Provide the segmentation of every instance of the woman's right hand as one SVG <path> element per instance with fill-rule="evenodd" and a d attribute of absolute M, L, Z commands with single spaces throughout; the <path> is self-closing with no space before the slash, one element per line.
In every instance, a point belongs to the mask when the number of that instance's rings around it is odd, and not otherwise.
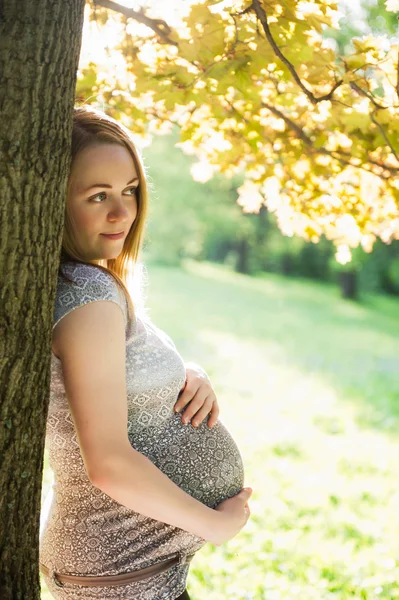
<path fill-rule="evenodd" d="M 252 488 L 243 488 L 239 493 L 217 505 L 214 510 L 220 513 L 220 518 L 212 536 L 213 539 L 207 540 L 217 546 L 222 544 L 236 536 L 248 521 L 250 514 L 250 510 L 248 504 L 248 500 L 252 493 Z"/>

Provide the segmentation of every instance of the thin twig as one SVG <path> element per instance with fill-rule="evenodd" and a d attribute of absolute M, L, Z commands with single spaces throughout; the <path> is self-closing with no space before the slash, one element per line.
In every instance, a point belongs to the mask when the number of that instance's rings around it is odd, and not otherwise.
<path fill-rule="evenodd" d="M 262 105 L 278 117 L 284 120 L 288 126 L 304 143 L 313 153 L 327 155 L 344 165 L 362 169 L 368 172 L 371 170 L 362 165 L 355 164 L 350 161 L 351 154 L 347 152 L 336 150 L 328 150 L 325 148 L 315 148 L 311 139 L 299 126 L 280 110 L 275 107 L 262 101 Z M 388 176 L 381 173 L 375 173 L 376 175 L 385 180 L 389 179 L 392 174 L 396 175 L 399 173 L 399 169 L 376 161 L 367 157 L 367 162 L 390 173 Z"/>
<path fill-rule="evenodd" d="M 310 147 L 313 145 L 311 140 L 299 126 L 286 115 L 279 110 L 275 107 L 265 102 L 262 102 L 262 106 L 266 108 L 276 116 L 284 120 L 291 130 L 295 132 L 298 138 L 304 142 L 306 146 Z"/>
<path fill-rule="evenodd" d="M 225 103 L 229 106 L 233 113 L 237 115 L 239 117 L 240 121 L 244 121 L 246 124 L 250 126 L 250 122 L 241 114 L 227 98 L 224 98 L 223 101 Z"/>
<path fill-rule="evenodd" d="M 94 0 L 94 6 L 98 5 L 112 10 L 124 15 L 125 16 L 145 25 L 154 31 L 165 44 L 177 46 L 179 45 L 175 42 L 168 37 L 172 32 L 171 28 L 164 20 L 151 18 L 145 15 L 145 14 L 142 10 L 136 11 L 127 7 L 110 0 Z"/>
<path fill-rule="evenodd" d="M 397 153 L 393 147 L 384 129 L 380 123 L 376 120 L 374 115 L 377 111 L 377 109 L 375 109 L 370 115 L 372 122 L 377 126 L 381 133 L 387 145 L 388 145 L 392 152 L 397 162 L 399 162 L 399 158 Z"/>
<path fill-rule="evenodd" d="M 383 110 L 388 108 L 390 107 L 383 106 L 378 103 L 370 92 L 362 88 L 354 82 L 350 82 L 350 87 L 360 94 L 368 98 L 373 104 L 377 109 L 381 109 Z"/>
<path fill-rule="evenodd" d="M 396 90 L 398 98 L 399 98 L 399 51 L 398 54 L 397 71 L 397 77 Z"/>

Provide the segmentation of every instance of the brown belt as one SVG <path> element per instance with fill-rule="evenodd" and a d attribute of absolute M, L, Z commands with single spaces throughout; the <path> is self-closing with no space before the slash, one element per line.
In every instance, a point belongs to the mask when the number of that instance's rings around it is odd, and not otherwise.
<path fill-rule="evenodd" d="M 190 555 L 178 554 L 178 555 L 150 566 L 135 571 L 117 574 L 118 575 L 94 576 L 87 576 L 62 574 L 54 572 L 44 565 L 40 563 L 40 569 L 43 574 L 51 577 L 57 586 L 63 587 L 65 583 L 70 583 L 88 586 L 116 586 L 142 580 L 165 571 L 178 564 L 185 564 L 190 562 L 195 554 Z"/>

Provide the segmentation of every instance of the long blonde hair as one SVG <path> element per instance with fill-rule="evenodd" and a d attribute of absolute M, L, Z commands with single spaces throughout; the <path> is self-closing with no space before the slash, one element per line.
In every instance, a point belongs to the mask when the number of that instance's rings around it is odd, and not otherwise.
<path fill-rule="evenodd" d="M 103 144 L 115 144 L 125 147 L 129 152 L 134 162 L 139 179 L 137 202 L 137 216 L 125 240 L 122 251 L 117 258 L 86 261 L 80 252 L 76 237 L 74 223 L 68 203 L 66 201 L 63 238 L 60 259 L 59 274 L 70 281 L 62 270 L 62 265 L 68 262 L 72 262 L 95 265 L 113 276 L 116 282 L 124 291 L 130 311 L 134 314 L 134 308 L 128 288 L 128 284 L 134 273 L 141 278 L 141 273 L 136 269 L 143 242 L 148 206 L 148 188 L 145 169 L 141 156 L 135 146 L 130 132 L 125 126 L 106 114 L 88 105 L 74 107 L 73 118 L 70 170 L 79 153 L 86 148 Z M 68 179 L 68 195 L 70 190 L 71 178 Z"/>

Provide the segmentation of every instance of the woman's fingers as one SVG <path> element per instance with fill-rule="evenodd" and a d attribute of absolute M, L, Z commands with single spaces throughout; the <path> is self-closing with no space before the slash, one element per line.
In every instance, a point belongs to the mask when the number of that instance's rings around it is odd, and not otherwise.
<path fill-rule="evenodd" d="M 195 415 L 191 423 L 194 427 L 198 427 L 203 420 L 205 419 L 206 415 L 210 413 L 212 416 L 212 421 L 210 421 L 211 417 L 209 418 L 208 423 L 208 427 L 213 427 L 217 419 L 214 418 L 213 412 L 213 408 L 216 404 L 217 409 L 217 403 L 215 399 L 214 402 L 210 396 L 209 396 L 204 404 Z M 219 409 L 216 410 L 217 414 L 219 414 Z"/>
<path fill-rule="evenodd" d="M 185 423 L 191 422 L 192 425 L 196 426 L 200 424 L 200 423 L 210 411 L 212 406 L 213 400 L 213 396 L 206 396 L 207 393 L 204 389 L 203 391 L 199 390 L 189 404 L 187 408 L 184 412 L 182 416 L 182 421 Z"/>
<path fill-rule="evenodd" d="M 211 385 L 204 382 L 202 378 L 187 381 L 178 398 L 175 404 L 174 409 L 176 413 L 187 407 L 182 416 L 182 423 L 190 423 L 196 428 L 205 418 L 209 413 L 208 426 L 213 427 L 217 421 L 219 414 L 219 409 L 215 395 Z"/>
<path fill-rule="evenodd" d="M 212 407 L 208 421 L 208 425 L 209 427 L 213 427 L 216 423 L 220 412 L 217 401 L 216 399 L 213 403 Z"/>
<path fill-rule="evenodd" d="M 186 383 L 184 387 L 180 392 L 180 395 L 177 400 L 174 408 L 175 412 L 179 412 L 183 408 L 189 403 L 191 402 L 193 398 L 199 390 L 201 386 L 199 382 L 198 383 L 194 381 L 189 381 L 191 382 Z"/>

